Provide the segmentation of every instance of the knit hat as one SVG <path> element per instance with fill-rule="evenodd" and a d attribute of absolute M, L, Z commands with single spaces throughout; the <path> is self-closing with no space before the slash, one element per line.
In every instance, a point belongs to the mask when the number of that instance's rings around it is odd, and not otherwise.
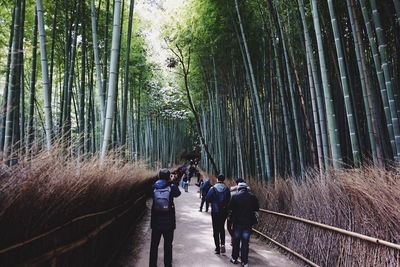
<path fill-rule="evenodd" d="M 237 185 L 242 182 L 244 183 L 245 182 L 244 179 L 240 178 L 237 178 L 235 181 L 235 182 Z"/>
<path fill-rule="evenodd" d="M 159 179 L 161 179 L 168 180 L 170 177 L 170 171 L 168 169 L 164 168 L 162 169 L 160 169 L 159 174 Z"/>
<path fill-rule="evenodd" d="M 238 190 L 240 190 L 247 189 L 247 184 L 244 182 L 240 182 L 238 185 Z"/>

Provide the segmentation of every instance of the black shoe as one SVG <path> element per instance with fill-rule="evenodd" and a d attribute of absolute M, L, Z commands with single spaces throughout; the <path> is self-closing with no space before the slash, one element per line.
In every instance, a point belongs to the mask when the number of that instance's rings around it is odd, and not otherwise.
<path fill-rule="evenodd" d="M 231 256 L 230 261 L 230 262 L 234 264 L 238 264 L 239 263 L 237 259 L 233 259 Z"/>
<path fill-rule="evenodd" d="M 202 209 L 199 209 L 199 212 L 202 212 Z"/>
<path fill-rule="evenodd" d="M 215 254 L 220 254 L 220 248 L 216 248 L 215 250 Z"/>

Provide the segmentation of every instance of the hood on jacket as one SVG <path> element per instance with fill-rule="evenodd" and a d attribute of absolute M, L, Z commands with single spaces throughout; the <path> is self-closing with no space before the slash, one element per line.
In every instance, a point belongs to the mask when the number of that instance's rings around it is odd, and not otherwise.
<path fill-rule="evenodd" d="M 168 184 L 167 180 L 164 179 L 160 179 L 156 181 L 153 186 L 154 189 L 162 189 L 167 187 L 168 185 Z"/>
<path fill-rule="evenodd" d="M 214 186 L 215 190 L 217 190 L 219 192 L 223 192 L 225 190 L 226 186 L 222 183 L 216 183 Z"/>

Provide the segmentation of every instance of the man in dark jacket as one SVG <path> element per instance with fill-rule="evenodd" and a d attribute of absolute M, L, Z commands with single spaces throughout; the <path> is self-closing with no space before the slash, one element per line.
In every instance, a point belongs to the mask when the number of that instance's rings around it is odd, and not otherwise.
<path fill-rule="evenodd" d="M 227 217 L 228 211 L 228 206 L 230 199 L 230 191 L 228 187 L 224 183 L 225 177 L 221 174 L 217 176 L 218 182 L 209 190 L 206 196 L 206 201 L 211 203 L 211 214 L 212 218 L 213 234 L 215 245 L 215 254 L 226 253 L 225 246 L 225 231 L 224 227 L 225 221 Z"/>
<path fill-rule="evenodd" d="M 259 204 L 257 198 L 252 194 L 248 192 L 248 188 L 246 183 L 242 182 L 238 184 L 238 192 L 232 196 L 231 200 L 229 204 L 229 210 L 233 226 L 233 231 L 234 235 L 233 244 L 232 256 L 230 260 L 234 264 L 238 263 L 239 251 L 240 250 L 242 266 L 248 266 L 248 261 L 249 243 L 252 226 L 256 223 L 255 214 L 259 209 Z"/>
<path fill-rule="evenodd" d="M 209 208 L 209 202 L 206 201 L 206 197 L 211 187 L 211 185 L 209 179 L 207 179 L 201 184 L 200 189 L 201 199 L 201 203 L 199 211 L 202 212 L 202 209 L 205 202 L 206 204 L 206 212 L 208 212 Z"/>
<path fill-rule="evenodd" d="M 159 178 L 153 186 L 153 202 L 151 214 L 151 226 L 152 232 L 151 237 L 150 260 L 149 267 L 157 267 L 158 249 L 160 241 L 162 235 L 164 239 L 164 267 L 172 267 L 172 248 L 173 236 L 176 225 L 175 210 L 173 198 L 178 197 L 181 193 L 178 186 L 175 183 L 174 177 L 170 177 L 170 173 L 168 169 L 161 169 L 159 172 Z"/>

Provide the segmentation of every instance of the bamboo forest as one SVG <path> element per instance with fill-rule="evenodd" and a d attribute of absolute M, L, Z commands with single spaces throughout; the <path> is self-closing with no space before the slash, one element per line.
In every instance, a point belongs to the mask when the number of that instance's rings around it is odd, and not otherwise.
<path fill-rule="evenodd" d="M 176 225 L 173 266 L 229 266 L 235 262 L 235 246 L 227 247 L 227 260 L 213 257 L 213 227 L 211 217 L 187 210 L 202 211 L 202 184 L 209 180 L 213 186 L 223 176 L 228 187 L 245 180 L 246 189 L 258 199 L 257 223 L 253 225 L 249 252 L 241 251 L 241 266 L 400 266 L 400 17 L 400 0 L 39 0 L 0 0 L 0 266 L 148 266 L 150 246 L 154 241 L 148 224 L 154 211 L 154 188 L 166 167 L 183 194 L 176 200 Z M 195 253 L 198 246 L 207 246 L 199 241 L 209 238 L 211 246 Z M 194 182 L 190 180 L 193 166 L 196 170 Z M 263 250 L 276 256 L 256 253 Z M 180 249 L 187 246 L 191 248 L 185 252 Z M 163 255 L 167 258 L 166 242 Z"/>

